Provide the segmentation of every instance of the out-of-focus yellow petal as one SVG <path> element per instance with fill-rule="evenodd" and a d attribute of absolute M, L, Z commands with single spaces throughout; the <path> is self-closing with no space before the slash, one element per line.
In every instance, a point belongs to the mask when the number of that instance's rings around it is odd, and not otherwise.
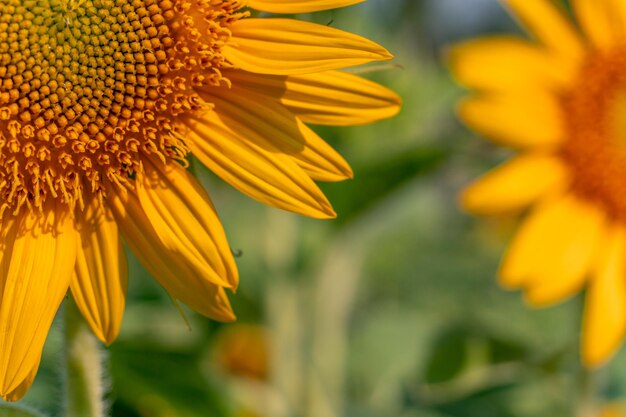
<path fill-rule="evenodd" d="M 578 19 L 585 33 L 591 40 L 595 46 L 601 49 L 608 49 L 622 44 L 626 39 L 626 3 L 622 0 L 573 0 L 572 3 Z"/>
<path fill-rule="evenodd" d="M 526 206 L 543 196 L 564 188 L 567 178 L 567 171 L 560 159 L 552 155 L 538 154 L 529 154 L 520 156 L 511 161 L 504 164 L 485 175 L 474 183 L 463 192 L 462 199 L 463 206 L 470 211 L 483 214 L 491 214 L 504 212 L 521 208 Z"/>
<path fill-rule="evenodd" d="M 144 174 L 138 175 L 136 185 L 137 195 L 144 211 L 164 247 L 175 256 L 185 260 L 210 281 L 219 286 L 236 288 L 238 284 L 238 272 L 224 231 L 215 209 L 206 192 L 197 181 L 186 169 L 175 163 L 164 166 L 159 163 L 146 162 Z"/>
<path fill-rule="evenodd" d="M 198 157 L 202 163 L 227 182 L 249 196 L 271 206 L 317 218 L 333 218 L 335 214 L 329 202 L 313 181 L 288 155 L 265 148 L 265 144 L 257 142 L 258 136 L 253 133 L 250 126 L 240 131 L 228 125 L 212 111 L 202 116 L 202 120 L 189 120 L 188 125 L 191 130 L 188 134 L 189 145 L 194 155 Z"/>
<path fill-rule="evenodd" d="M 253 88 L 246 88 L 234 87 L 228 90 L 222 89 L 213 89 L 207 98 L 216 104 L 216 112 L 220 120 L 231 129 L 239 134 L 241 139 L 255 144 L 274 153 L 279 153 L 287 155 L 309 175 L 315 180 L 330 181 L 340 181 L 352 177 L 352 171 L 348 163 L 329 145 L 296 117 L 278 101 L 258 92 Z"/>
<path fill-rule="evenodd" d="M 459 115 L 468 126 L 496 142 L 515 148 L 550 148 L 561 143 L 565 135 L 565 129 L 563 125 L 562 109 L 554 96 L 538 91 L 529 91 L 525 94 L 503 94 L 471 97 L 462 101 L 459 107 Z"/>
<path fill-rule="evenodd" d="M 237 21 L 231 25 L 232 36 L 223 49 L 224 56 L 238 68 L 255 73 L 283 75 L 312 73 L 360 65 L 375 61 L 392 59 L 392 55 L 381 46 L 367 39 L 350 33 L 326 26 L 303 21 L 288 19 L 265 18 L 261 19 L 250 18 Z"/>
<path fill-rule="evenodd" d="M 290 111 L 303 121 L 307 123 L 326 125 L 358 125 L 370 123 L 392 117 L 400 111 L 401 99 L 392 91 L 378 84 L 358 76 L 339 71 L 328 71 L 319 73 L 284 76 L 261 75 L 242 71 L 226 71 L 225 76 L 232 81 L 234 85 L 244 87 L 249 90 L 259 92 L 264 96 L 277 99 Z"/>
<path fill-rule="evenodd" d="M 579 200 L 575 197 L 568 195 L 548 201 L 541 205 L 526 219 L 512 242 L 504 259 L 500 272 L 501 283 L 508 287 L 524 286 L 526 299 L 533 305 L 542 306 L 562 300 L 579 291 L 591 266 L 597 243 L 604 226 L 604 215 L 595 207 Z"/>
<path fill-rule="evenodd" d="M 563 56 L 579 62 L 584 53 L 584 47 L 573 26 L 568 20 L 563 11 L 559 10 L 555 2 L 551 0 L 504 0 L 528 31 L 538 39 L 543 44 Z"/>
<path fill-rule="evenodd" d="M 40 360 L 37 360 L 35 364 L 30 372 L 24 380 L 11 392 L 7 393 L 5 397 L 6 401 L 12 402 L 19 401 L 29 390 L 33 383 L 39 368 Z"/>
<path fill-rule="evenodd" d="M 621 226 L 614 226 L 616 228 L 599 241 L 599 247 L 597 253 L 597 260 L 587 292 L 583 319 L 582 346 L 582 355 L 584 363 L 589 366 L 597 366 L 602 364 L 610 358 L 621 344 L 626 333 L 626 230 Z"/>
<path fill-rule="evenodd" d="M 291 14 L 302 13 L 306 13 L 339 8 L 363 2 L 364 0 L 247 0 L 246 4 L 250 7 L 260 11 L 275 13 Z"/>
<path fill-rule="evenodd" d="M 165 248 L 161 242 L 160 238 L 144 212 L 138 199 L 133 193 L 112 187 L 107 201 L 125 239 L 130 248 L 148 271 L 174 298 L 180 300 L 196 311 L 210 318 L 221 321 L 233 321 L 235 317 L 225 292 L 223 288 L 213 283 L 190 263 Z"/>
<path fill-rule="evenodd" d="M 56 210 L 52 208 L 42 214 L 24 214 L 17 220 L 3 240 L 2 258 L 0 262 L 0 323 L 3 323 L 3 330 L 0 334 L 0 393 L 5 399 L 8 394 L 19 391 L 19 387 L 29 376 L 38 363 L 48 331 L 56 312 L 68 289 L 75 263 L 77 246 L 76 235 L 72 220 L 65 209 Z"/>
<path fill-rule="evenodd" d="M 78 308 L 96 336 L 106 344 L 112 343 L 119 333 L 125 306 L 128 272 L 126 256 L 121 244 L 117 226 L 110 212 L 106 211 L 97 198 L 93 198 L 86 210 L 80 213 L 81 220 L 77 226 L 78 230 L 79 246 L 77 253 L 75 272 L 70 285 L 74 299 Z"/>
<path fill-rule="evenodd" d="M 485 38 L 467 41 L 454 46 L 451 50 L 449 56 L 451 70 L 458 81 L 467 87 L 487 91 L 524 91 L 529 88 L 535 89 L 540 88 L 556 91 L 570 85 L 577 72 L 577 67 L 565 60 L 560 59 L 548 50 L 517 38 L 500 36 L 491 38 Z"/>

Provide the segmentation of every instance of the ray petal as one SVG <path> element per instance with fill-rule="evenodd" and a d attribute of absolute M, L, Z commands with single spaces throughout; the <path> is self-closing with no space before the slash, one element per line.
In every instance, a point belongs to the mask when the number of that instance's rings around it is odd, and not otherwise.
<path fill-rule="evenodd" d="M 623 44 L 626 37 L 626 3 L 622 0 L 573 0 L 572 4 L 583 30 L 597 48 L 602 49 L 609 49 Z"/>
<path fill-rule="evenodd" d="M 584 53 L 584 47 L 573 26 L 568 20 L 563 11 L 558 9 L 554 1 L 550 0 L 503 0 L 520 20 L 524 27 L 543 44 L 562 56 L 573 60 L 579 62 Z"/>
<path fill-rule="evenodd" d="M 470 211 L 483 214 L 494 214 L 522 208 L 527 206 L 543 196 L 564 188 L 567 177 L 566 168 L 559 158 L 551 155 L 537 154 L 529 154 L 520 156 L 504 164 L 488 173 L 474 183 L 463 192 L 462 198 L 463 206 Z"/>
<path fill-rule="evenodd" d="M 238 272 L 225 233 L 213 204 L 204 189 L 188 171 L 176 163 L 171 163 L 166 166 L 159 163 L 146 162 L 144 174 L 138 174 L 137 186 L 137 195 L 144 211 L 164 247 L 175 256 L 184 259 L 209 280 L 219 286 L 236 288 L 238 284 Z"/>
<path fill-rule="evenodd" d="M 223 288 L 211 282 L 205 275 L 186 260 L 166 249 L 161 242 L 160 238 L 144 211 L 136 195 L 130 191 L 111 186 L 107 201 L 112 212 L 128 245 L 143 265 L 159 284 L 176 299 L 180 300 L 196 311 L 210 318 L 220 321 L 233 321 L 235 317 L 226 294 Z"/>
<path fill-rule="evenodd" d="M 191 140 L 189 146 L 202 163 L 227 182 L 249 196 L 271 206 L 316 218 L 330 218 L 335 216 L 330 203 L 309 176 L 294 161 L 289 155 L 266 148 L 264 143 L 259 144 L 253 140 L 259 136 L 253 133 L 249 126 L 240 131 L 228 125 L 212 111 L 202 116 L 202 120 L 189 121 L 190 131 L 188 135 Z"/>
<path fill-rule="evenodd" d="M 33 383 L 39 368 L 40 364 L 40 359 L 35 362 L 35 364 L 24 380 L 12 391 L 6 394 L 5 397 L 6 401 L 12 402 L 19 401 L 29 390 Z"/>
<path fill-rule="evenodd" d="M 324 125 L 359 125 L 371 123 L 394 116 L 400 111 L 401 99 L 392 91 L 376 83 L 355 75 L 340 71 L 327 71 L 319 73 L 283 76 L 277 76 L 257 74 L 244 71 L 226 71 L 225 76 L 232 81 L 235 86 L 241 86 L 248 90 L 261 92 L 263 96 L 270 97 L 277 100 L 305 123 Z"/>
<path fill-rule="evenodd" d="M 538 206 L 518 231 L 504 259 L 500 272 L 501 284 L 510 287 L 526 287 L 526 298 L 532 305 L 543 306 L 565 299 L 581 289 L 592 264 L 596 246 L 604 227 L 605 216 L 595 207 L 570 195 L 547 201 Z"/>
<path fill-rule="evenodd" d="M 463 100 L 458 108 L 459 115 L 471 128 L 497 143 L 516 148 L 552 148 L 562 142 L 565 136 L 565 130 L 562 110 L 555 96 L 543 92 L 530 90 L 522 94 L 499 94 L 475 96 Z"/>
<path fill-rule="evenodd" d="M 237 21 L 231 25 L 232 36 L 223 49 L 224 56 L 238 68 L 255 73 L 283 75 L 311 73 L 360 65 L 375 61 L 392 59 L 392 55 L 381 46 L 367 39 L 350 33 L 326 26 L 308 22 L 289 19 L 267 18 L 257 19 L 251 18 Z"/>
<path fill-rule="evenodd" d="M 248 6 L 257 10 L 273 13 L 291 14 L 302 13 L 307 13 L 339 8 L 348 6 L 363 2 L 364 0 L 247 0 L 246 3 Z"/>
<path fill-rule="evenodd" d="M 606 239 L 601 240 L 598 252 L 598 259 L 593 272 L 593 276 L 588 288 L 583 319 L 582 346 L 582 354 L 584 363 L 590 366 L 597 366 L 602 364 L 610 358 L 621 344 L 626 333 L 626 282 L 624 278 L 626 274 L 626 231 L 623 226 L 617 226 L 615 230 L 609 233 Z"/>
<path fill-rule="evenodd" d="M 106 211 L 97 198 L 93 198 L 86 210 L 81 215 L 82 221 L 77 225 L 80 245 L 77 252 L 75 272 L 70 285 L 73 296 L 78 308 L 96 336 L 106 344 L 112 343 L 118 335 L 120 328 L 124 311 L 128 278 L 128 269 L 126 256 L 119 237 L 117 225 L 114 220 L 111 213 Z"/>
<path fill-rule="evenodd" d="M 216 104 L 216 113 L 220 121 L 239 134 L 241 139 L 259 146 L 273 153 L 282 153 L 289 156 L 308 174 L 315 180 L 328 181 L 341 181 L 352 177 L 352 171 L 348 163 L 329 145 L 289 110 L 282 105 L 279 100 L 269 97 L 250 86 L 227 89 L 212 89 L 209 94 L 205 93 L 205 97 Z"/>
<path fill-rule="evenodd" d="M 4 242 L 5 246 L 0 263 L 1 285 L 0 321 L 3 325 L 3 330 L 0 334 L 0 393 L 3 397 L 17 390 L 22 382 L 26 380 L 39 361 L 48 330 L 61 303 L 68 289 L 75 263 L 77 246 L 76 235 L 72 219 L 64 209 L 48 209 L 44 215 L 25 214 L 14 224 Z"/>
<path fill-rule="evenodd" d="M 496 91 L 523 91 L 529 88 L 541 88 L 554 91 L 559 91 L 570 85 L 577 73 L 577 67 L 566 60 L 559 59 L 544 48 L 534 45 L 527 41 L 512 37 L 499 36 L 491 38 L 484 38 L 467 41 L 454 46 L 449 53 L 450 66 L 457 80 L 467 87 L 491 92 Z"/>

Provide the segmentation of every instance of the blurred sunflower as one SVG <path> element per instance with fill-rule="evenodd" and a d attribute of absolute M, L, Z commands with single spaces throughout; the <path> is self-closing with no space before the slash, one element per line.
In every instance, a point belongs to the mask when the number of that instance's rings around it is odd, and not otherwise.
<path fill-rule="evenodd" d="M 46 335 L 57 310 L 69 287 L 86 321 L 101 340 L 110 344 L 118 333 L 123 312 L 127 279 L 126 259 L 119 240 L 121 235 L 157 281 L 173 296 L 204 315 L 219 320 L 235 319 L 224 290 L 237 288 L 238 274 L 222 227 L 208 195 L 185 167 L 190 153 L 232 186 L 266 204 L 317 218 L 334 217 L 334 211 L 313 180 L 340 181 L 353 175 L 347 163 L 304 123 L 335 125 L 364 124 L 394 115 L 399 109 L 399 97 L 382 86 L 336 69 L 392 58 L 384 48 L 366 39 L 330 27 L 291 19 L 250 17 L 250 9 L 274 13 L 305 13 L 356 4 L 361 0 L 2 0 L 0 7 L 0 303 L 0 396 L 13 401 L 25 394 L 36 373 Z"/>
<path fill-rule="evenodd" d="M 460 116 L 469 126 L 500 143 L 518 150 L 521 154 L 489 173 L 468 188 L 462 196 L 464 206 L 471 211 L 488 214 L 513 210 L 532 205 L 532 209 L 520 227 L 503 260 L 499 274 L 501 282 L 506 287 L 523 288 L 527 299 L 532 305 L 543 306 L 565 299 L 587 287 L 581 344 L 583 362 L 591 367 L 605 362 L 621 344 L 626 330 L 626 164 L 626 2 L 619 0 L 572 0 L 571 5 L 580 27 L 574 26 L 552 0 L 506 0 L 506 4 L 537 40 L 533 42 L 513 37 L 496 37 L 469 41 L 454 48 L 451 55 L 453 72 L 461 84 L 478 91 L 460 104 Z"/>

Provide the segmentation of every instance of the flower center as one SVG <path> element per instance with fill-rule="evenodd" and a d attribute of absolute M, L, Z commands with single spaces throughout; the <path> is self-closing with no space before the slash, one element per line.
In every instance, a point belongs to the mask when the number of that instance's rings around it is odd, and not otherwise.
<path fill-rule="evenodd" d="M 610 216 L 626 220 L 626 53 L 621 51 L 590 57 L 582 69 L 574 89 L 565 98 L 563 103 L 568 139 L 563 146 L 563 156 L 572 169 L 573 177 L 573 190 L 582 197 L 602 205 Z"/>
<path fill-rule="evenodd" d="M 73 208 L 76 203 L 82 206 L 85 193 L 106 193 L 105 183 L 132 183 L 133 175 L 140 170 L 145 158 L 184 160 L 187 149 L 176 129 L 175 117 L 184 112 L 197 111 L 208 106 L 193 90 L 200 86 L 214 86 L 229 82 L 222 78 L 220 69 L 228 66 L 221 54 L 221 48 L 229 38 L 228 26 L 242 15 L 236 0 L 0 0 L 0 217 L 8 210 L 16 214 L 22 206 L 41 208 L 47 198 L 56 198 Z"/>

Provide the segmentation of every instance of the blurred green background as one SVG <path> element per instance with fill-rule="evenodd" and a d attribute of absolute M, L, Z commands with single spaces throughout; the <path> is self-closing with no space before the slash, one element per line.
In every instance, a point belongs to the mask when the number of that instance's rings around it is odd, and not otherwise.
<path fill-rule="evenodd" d="M 198 174 L 212 195 L 238 259 L 242 279 L 239 292 L 231 297 L 239 322 L 223 326 L 186 310 L 189 327 L 175 306 L 133 258 L 126 315 L 119 340 L 106 350 L 110 362 L 109 401 L 113 417 L 518 417 L 601 416 L 593 410 L 618 401 L 626 391 L 626 355 L 621 352 L 609 366 L 589 373 L 579 365 L 578 345 L 582 296 L 547 310 L 528 310 L 519 294 L 502 291 L 495 282 L 498 261 L 516 225 L 517 218 L 474 219 L 459 211 L 457 204 L 458 191 L 472 179 L 506 157 L 507 152 L 478 138 L 455 121 L 454 103 L 463 93 L 445 72 L 445 47 L 461 39 L 492 32 L 520 32 L 495 0 L 373 0 L 337 11 L 298 16 L 364 35 L 388 47 L 397 56 L 393 63 L 358 70 L 398 92 L 405 101 L 401 116 L 372 126 L 318 129 L 353 164 L 355 180 L 322 186 L 340 215 L 336 221 L 317 221 L 267 208 L 241 195 L 199 167 Z M 48 339 L 41 370 L 24 403 L 60 416 L 61 321 L 57 320 Z"/>

